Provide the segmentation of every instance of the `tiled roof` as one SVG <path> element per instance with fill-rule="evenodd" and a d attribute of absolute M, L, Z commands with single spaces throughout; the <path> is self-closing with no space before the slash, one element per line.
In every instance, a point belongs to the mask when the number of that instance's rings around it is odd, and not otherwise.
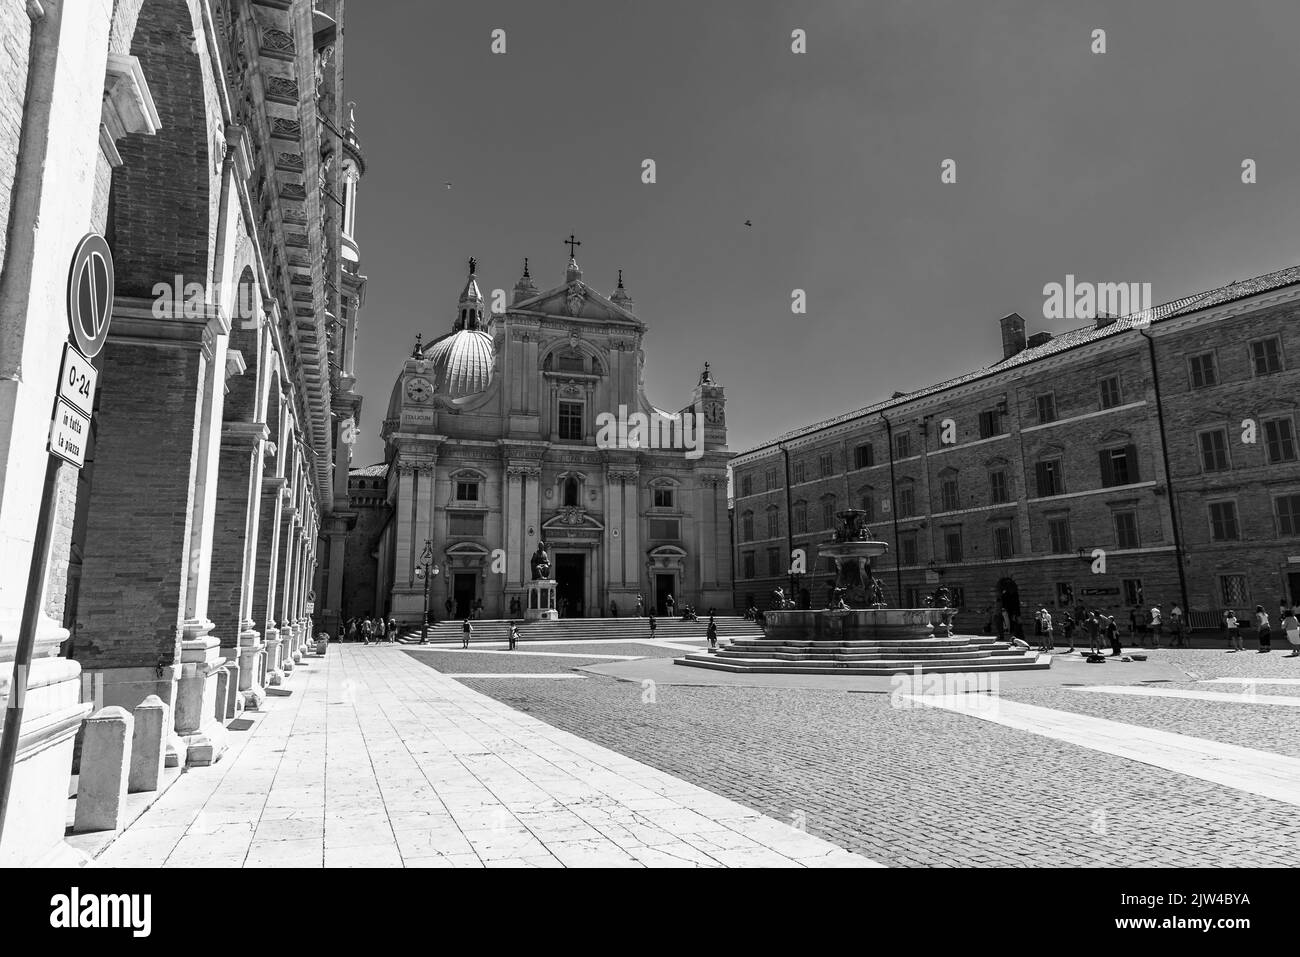
<path fill-rule="evenodd" d="M 1009 370 L 1085 344 L 1168 319 L 1280 288 L 1300 283 L 1300 264 L 1247 280 L 1234 282 L 1219 288 L 1173 301 L 1117 319 L 1105 327 L 1097 328 L 1095 323 L 1062 333 L 1044 344 L 1024 350 L 994 364 L 939 383 L 796 429 L 755 445 L 741 454 L 747 454 L 862 417 L 877 414 L 920 398 Z"/>
<path fill-rule="evenodd" d="M 386 477 L 388 471 L 388 467 L 387 463 L 380 463 L 349 470 L 349 478 L 382 477 Z"/>

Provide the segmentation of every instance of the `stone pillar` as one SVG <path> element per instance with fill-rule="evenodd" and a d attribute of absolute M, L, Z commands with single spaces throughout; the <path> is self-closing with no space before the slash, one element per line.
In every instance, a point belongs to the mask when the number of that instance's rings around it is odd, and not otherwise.
<path fill-rule="evenodd" d="M 86 720 L 82 747 L 74 821 L 74 829 L 77 833 L 120 829 L 124 828 L 133 731 L 133 717 L 124 708 L 114 706 L 104 708 Z"/>
<path fill-rule="evenodd" d="M 283 538 L 279 533 L 283 521 L 282 510 L 284 504 L 286 481 L 282 476 L 269 476 L 262 479 L 262 501 L 258 532 L 257 560 L 254 580 L 252 617 L 254 622 L 262 624 L 265 649 L 263 682 L 264 686 L 279 686 L 284 676 L 281 665 L 282 643 L 277 621 L 276 604 L 280 573 L 280 544 Z"/>
<path fill-rule="evenodd" d="M 396 545 L 392 587 L 396 605 L 396 592 L 407 591 L 414 587 L 414 570 L 424 543 L 415 541 L 415 474 L 412 467 L 399 459 L 396 464 L 398 489 L 396 500 L 396 509 L 393 519 Z"/>
<path fill-rule="evenodd" d="M 526 527 L 522 527 L 522 470 L 507 466 L 505 470 L 505 487 L 503 497 L 503 535 L 507 557 L 509 586 L 516 590 L 524 588 L 526 579 L 528 556 L 525 552 L 525 537 Z"/>
<path fill-rule="evenodd" d="M 293 573 L 297 541 L 296 534 L 298 524 L 296 503 L 283 506 L 281 511 L 283 523 L 280 574 L 281 587 L 277 596 L 280 648 L 280 666 L 284 673 L 291 673 L 295 665 L 293 654 L 295 643 L 293 624 L 290 618 L 290 596 L 293 590 Z"/>
<path fill-rule="evenodd" d="M 224 671 L 225 660 L 220 654 L 220 640 L 211 634 L 212 624 L 194 626 L 187 622 L 181 643 L 181 673 L 178 685 L 175 712 L 175 728 L 187 746 L 187 763 L 192 766 L 207 766 L 219 760 L 227 746 L 224 724 L 217 720 L 218 678 Z"/>
<path fill-rule="evenodd" d="M 167 704 L 155 695 L 150 695 L 134 710 L 128 790 L 132 793 L 157 791 L 159 787 L 165 763 L 167 738 L 172 725 L 170 710 Z"/>

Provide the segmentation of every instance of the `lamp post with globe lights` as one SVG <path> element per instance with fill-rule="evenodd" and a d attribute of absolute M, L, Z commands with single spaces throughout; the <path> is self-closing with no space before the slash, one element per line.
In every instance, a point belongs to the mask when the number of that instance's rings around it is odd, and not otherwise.
<path fill-rule="evenodd" d="M 429 588 L 431 579 L 439 574 L 440 570 L 434 562 L 432 540 L 426 540 L 425 546 L 420 559 L 420 564 L 415 571 L 416 576 L 423 580 L 424 590 L 421 644 L 427 643 L 429 600 Z"/>

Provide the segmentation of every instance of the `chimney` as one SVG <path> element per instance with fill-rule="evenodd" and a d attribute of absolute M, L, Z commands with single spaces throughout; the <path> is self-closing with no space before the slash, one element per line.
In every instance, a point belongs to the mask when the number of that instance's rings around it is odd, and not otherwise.
<path fill-rule="evenodd" d="M 1027 344 L 1027 348 L 1035 348 L 1048 343 L 1053 339 L 1053 335 L 1049 332 L 1039 332 L 1029 337 Z"/>
<path fill-rule="evenodd" d="M 1024 350 L 1026 346 L 1025 320 L 1016 313 L 1012 313 L 1000 320 L 1000 324 L 1004 359 L 1008 359 Z"/>

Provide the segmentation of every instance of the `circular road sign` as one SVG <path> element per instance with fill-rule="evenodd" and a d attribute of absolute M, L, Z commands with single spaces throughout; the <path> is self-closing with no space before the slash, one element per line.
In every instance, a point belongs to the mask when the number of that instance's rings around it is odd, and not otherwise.
<path fill-rule="evenodd" d="M 97 233 L 89 233 L 80 240 L 73 257 L 69 276 L 67 305 L 70 330 L 77 349 L 87 358 L 93 358 L 100 352 L 107 337 L 114 299 L 114 271 L 111 251 L 105 239 Z"/>

